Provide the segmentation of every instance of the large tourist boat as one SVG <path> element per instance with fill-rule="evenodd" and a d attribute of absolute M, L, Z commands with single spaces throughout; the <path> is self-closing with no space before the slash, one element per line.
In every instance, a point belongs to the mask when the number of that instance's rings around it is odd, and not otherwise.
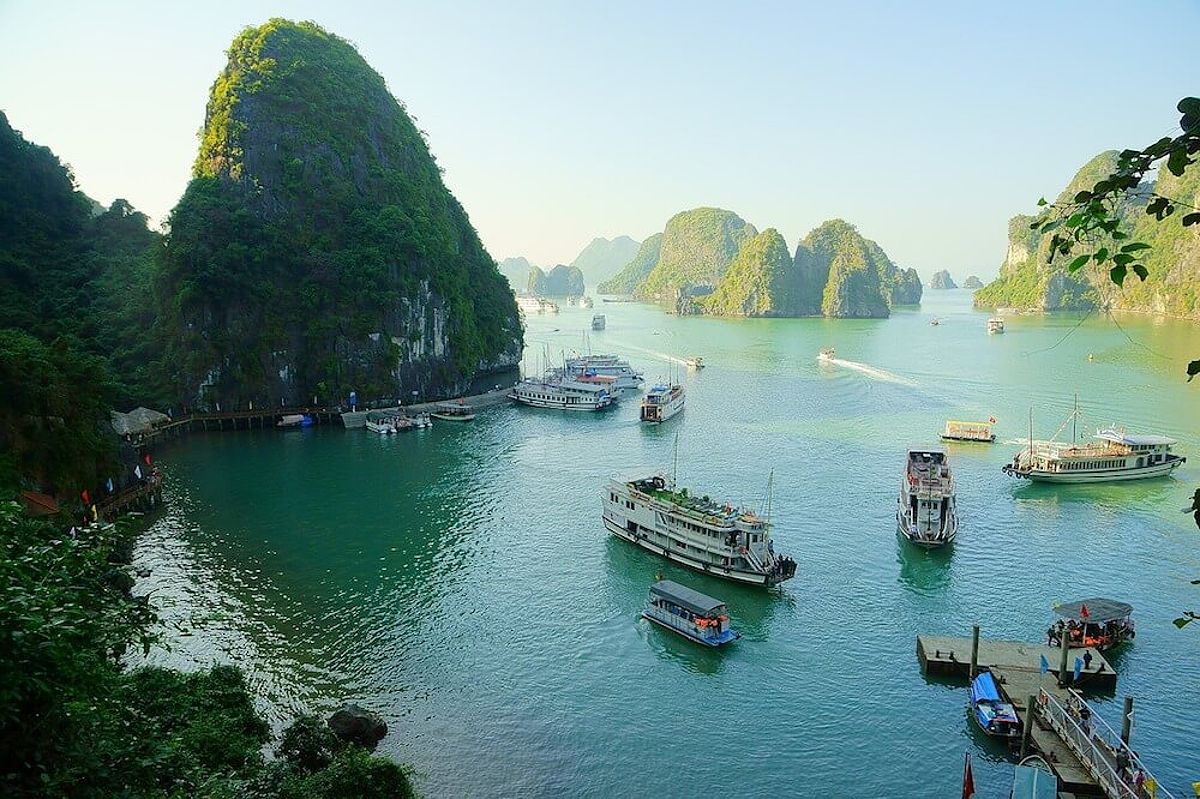
<path fill-rule="evenodd" d="M 1006 474 L 1035 481 L 1059 483 L 1086 483 L 1129 480 L 1166 476 L 1187 461 L 1185 457 L 1171 453 L 1175 440 L 1165 436 L 1130 434 L 1122 427 L 1109 427 L 1097 431 L 1094 442 L 1084 443 L 1066 442 L 1033 439 L 1002 468 Z M 1067 420 L 1071 421 L 1079 415 L 1077 409 Z"/>
<path fill-rule="evenodd" d="M 970 688 L 971 715 L 982 731 L 991 736 L 1010 739 L 1020 738 L 1021 724 L 1013 704 L 1001 694 L 999 685 L 991 671 L 984 669 L 972 681 Z"/>
<path fill-rule="evenodd" d="M 646 607 L 642 613 L 643 618 L 705 646 L 718 647 L 736 640 L 741 635 L 730 627 L 728 611 L 725 603 L 674 581 L 660 580 L 651 587 Z"/>
<path fill-rule="evenodd" d="M 658 384 L 651 388 L 643 399 L 640 409 L 640 421 L 651 423 L 663 423 L 684 409 L 686 398 L 684 386 L 680 384 Z"/>
<path fill-rule="evenodd" d="M 954 482 L 945 452 L 940 448 L 910 450 L 907 457 L 897 507 L 897 523 L 899 532 L 916 545 L 927 547 L 943 546 L 952 541 L 957 533 L 958 524 Z"/>
<path fill-rule="evenodd" d="M 1090 598 L 1058 605 L 1053 609 L 1059 618 L 1047 631 L 1048 644 L 1052 646 L 1062 646 L 1065 637 L 1069 646 L 1077 648 L 1088 647 L 1102 650 L 1112 648 L 1136 636 L 1132 615 L 1133 607 L 1126 603 L 1104 598 Z"/>
<path fill-rule="evenodd" d="M 541 297 L 529 295 L 516 295 L 516 304 L 521 311 L 528 313 L 559 313 L 559 307 L 553 302 Z"/>
<path fill-rule="evenodd" d="M 586 412 L 602 410 L 612 405 L 613 396 L 606 387 L 592 383 L 566 379 L 562 380 L 527 378 L 516 385 L 509 396 L 516 402 L 536 408 Z"/>
<path fill-rule="evenodd" d="M 794 559 L 775 554 L 769 520 L 751 510 L 691 495 L 686 489 L 677 489 L 672 479 L 661 474 L 635 479 L 613 479 L 606 487 L 602 504 L 603 521 L 610 533 L 667 559 L 715 576 L 740 582 L 771 587 L 793 577 L 797 568 Z"/>
<path fill-rule="evenodd" d="M 632 389 L 639 389 L 644 379 L 641 373 L 634 371 L 627 361 L 614 355 L 601 355 L 579 355 L 566 359 L 565 366 L 568 373 L 573 374 L 589 371 L 602 375 L 609 375 L 617 378 L 616 388 L 621 390 Z"/>

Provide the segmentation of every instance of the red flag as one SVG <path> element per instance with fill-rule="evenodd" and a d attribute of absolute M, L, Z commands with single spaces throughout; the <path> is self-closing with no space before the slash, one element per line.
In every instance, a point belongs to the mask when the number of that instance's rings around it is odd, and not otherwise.
<path fill-rule="evenodd" d="M 1080 616 L 1082 620 L 1086 621 L 1090 618 L 1090 613 L 1086 605 L 1087 604 L 1082 604 L 1080 610 Z"/>
<path fill-rule="evenodd" d="M 975 793 L 975 787 L 973 779 L 973 774 L 971 762 L 970 753 L 966 751 L 965 756 L 962 789 L 962 799 L 970 799 Z"/>
<path fill-rule="evenodd" d="M 88 491 L 85 489 L 81 491 L 81 496 L 84 506 L 86 507 L 90 505 L 90 496 Z"/>
<path fill-rule="evenodd" d="M 152 463 L 152 456 L 147 452 L 144 456 L 144 461 L 147 466 L 150 466 Z"/>

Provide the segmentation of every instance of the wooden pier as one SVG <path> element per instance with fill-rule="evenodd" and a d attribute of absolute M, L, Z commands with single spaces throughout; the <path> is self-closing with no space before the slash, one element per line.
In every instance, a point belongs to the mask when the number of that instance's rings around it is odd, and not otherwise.
<path fill-rule="evenodd" d="M 143 482 L 128 487 L 96 503 L 97 518 L 106 521 L 111 521 L 120 513 L 133 510 L 149 511 L 162 504 L 162 476 L 156 472 Z"/>
<path fill-rule="evenodd" d="M 1061 648 L 1043 645 L 1010 641 L 993 641 L 979 639 L 977 665 L 989 667 L 994 671 L 1030 671 L 1040 676 L 1041 657 L 1045 657 L 1049 666 L 1049 673 L 1057 677 L 1062 657 Z M 918 635 L 917 640 L 917 655 L 926 674 L 969 677 L 973 639 L 925 635 Z M 1081 690 L 1109 691 L 1116 687 L 1117 673 L 1097 649 L 1071 648 L 1067 654 L 1068 671 L 1073 673 L 1075 657 L 1083 658 L 1086 651 L 1092 654 L 1090 665 L 1083 669 L 1079 683 L 1075 687 Z"/>

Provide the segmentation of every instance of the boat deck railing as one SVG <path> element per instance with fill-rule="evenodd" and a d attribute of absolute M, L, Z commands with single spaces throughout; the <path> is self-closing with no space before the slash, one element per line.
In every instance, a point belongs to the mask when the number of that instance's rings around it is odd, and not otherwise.
<path fill-rule="evenodd" d="M 1141 762 L 1137 755 L 1107 723 L 1103 721 L 1077 692 L 1070 691 L 1066 706 L 1044 689 L 1040 689 L 1038 700 L 1040 716 L 1069 747 L 1096 781 L 1106 796 L 1112 799 L 1139 799 L 1150 796 L 1163 799 L 1174 799 L 1173 795 L 1161 785 Z M 1121 754 L 1127 766 L 1119 769 L 1117 762 Z M 1143 780 L 1138 784 L 1135 776 L 1140 771 Z M 1081 712 L 1082 708 L 1087 708 L 1086 719 Z M 1148 786 L 1154 786 L 1152 792 Z"/>

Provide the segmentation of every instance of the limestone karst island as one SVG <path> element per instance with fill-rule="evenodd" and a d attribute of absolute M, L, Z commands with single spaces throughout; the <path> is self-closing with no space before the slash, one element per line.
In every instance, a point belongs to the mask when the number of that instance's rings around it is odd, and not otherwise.
<path fill-rule="evenodd" d="M 406 799 L 410 797 L 892 797 L 1178 799 L 1200 796 L 1193 695 L 1200 677 L 1200 185 L 1200 7 L 1015 3 L 997 7 L 763 5 L 482 3 L 321 6 L 0 3 L 0 692 L 0 795 L 17 799 Z"/>

